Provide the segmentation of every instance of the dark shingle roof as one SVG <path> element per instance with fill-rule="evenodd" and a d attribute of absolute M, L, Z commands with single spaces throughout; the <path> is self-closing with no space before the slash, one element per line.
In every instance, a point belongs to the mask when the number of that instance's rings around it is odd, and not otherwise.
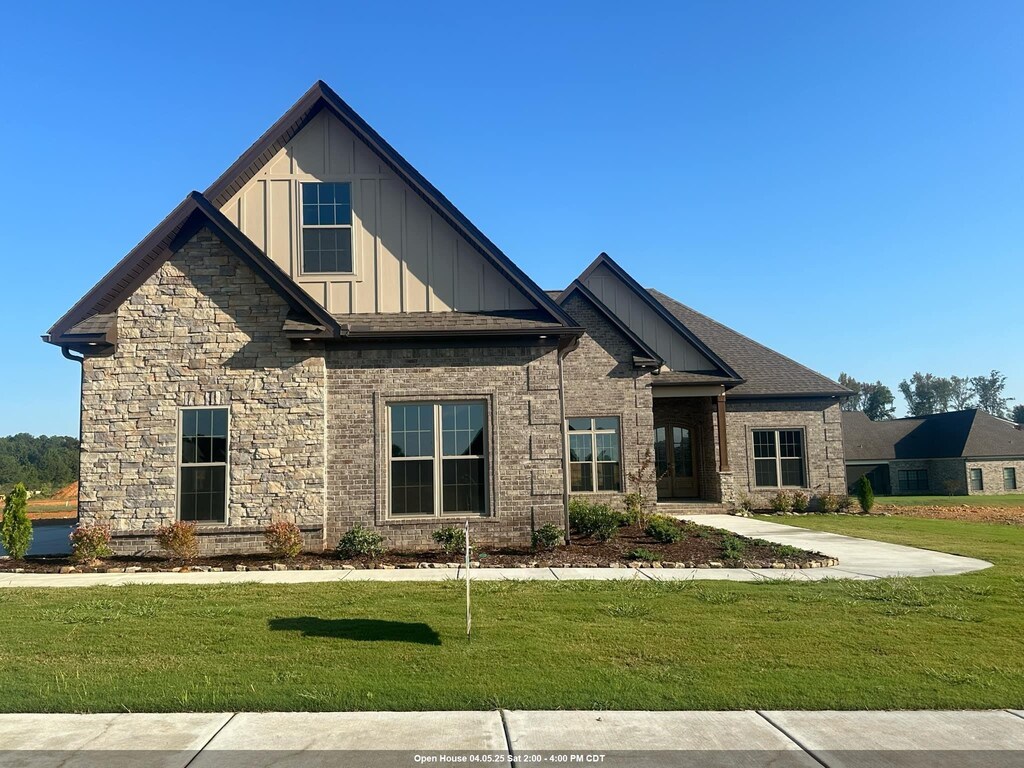
<path fill-rule="evenodd" d="M 652 383 L 656 386 L 712 385 L 719 385 L 730 386 L 738 384 L 742 381 L 716 372 L 670 371 L 664 371 L 658 375 Z"/>
<path fill-rule="evenodd" d="M 834 381 L 762 345 L 654 289 L 648 289 L 649 294 L 742 377 L 743 383 L 728 391 L 730 396 L 844 396 L 852 393 Z"/>
<path fill-rule="evenodd" d="M 862 412 L 843 412 L 844 451 L 848 461 L 868 461 L 892 459 L 974 458 L 1012 456 L 1024 456 L 1024 431 L 979 409 L 966 410 L 884 421 L 871 421 Z"/>
<path fill-rule="evenodd" d="M 385 314 L 381 313 L 360 313 L 334 316 L 342 327 L 342 335 L 350 338 L 390 336 L 440 336 L 466 334 L 478 335 L 523 333 L 528 334 L 548 333 L 555 334 L 566 331 L 566 326 L 554 321 L 548 312 L 540 309 L 496 312 L 416 312 Z"/>

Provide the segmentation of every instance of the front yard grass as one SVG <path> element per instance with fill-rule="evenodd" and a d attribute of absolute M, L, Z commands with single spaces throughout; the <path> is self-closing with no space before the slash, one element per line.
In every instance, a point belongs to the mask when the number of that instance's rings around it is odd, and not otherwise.
<path fill-rule="evenodd" d="M 463 585 L 394 583 L 105 587 L 82 589 L 0 589 L 0 711 L 373 710 L 517 708 L 700 709 L 1024 708 L 1024 531 L 1020 527 L 906 518 L 808 516 L 786 519 L 786 523 L 982 557 L 997 567 L 964 576 L 866 582 L 830 581 L 820 583 L 480 582 L 474 585 L 474 638 L 465 641 Z"/>
<path fill-rule="evenodd" d="M 1024 507 L 1024 494 L 1003 494 L 999 495 L 968 495 L 954 496 L 942 495 L 920 496 L 876 496 L 876 504 L 890 506 L 937 506 L 941 507 L 958 506 L 985 507 Z"/>

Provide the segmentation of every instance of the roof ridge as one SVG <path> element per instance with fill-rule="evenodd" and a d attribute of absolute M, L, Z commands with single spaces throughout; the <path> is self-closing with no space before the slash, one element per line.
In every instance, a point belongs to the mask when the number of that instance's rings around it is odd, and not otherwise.
<path fill-rule="evenodd" d="M 835 381 L 786 355 L 755 340 L 745 334 L 730 327 L 654 288 L 644 288 L 656 300 L 664 306 L 662 297 L 697 315 L 720 328 L 733 334 L 758 347 L 782 358 L 817 377 L 845 390 L 850 391 Z"/>

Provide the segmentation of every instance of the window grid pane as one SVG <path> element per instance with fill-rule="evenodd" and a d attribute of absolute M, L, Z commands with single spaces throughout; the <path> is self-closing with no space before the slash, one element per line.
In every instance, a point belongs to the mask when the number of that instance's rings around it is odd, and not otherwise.
<path fill-rule="evenodd" d="M 754 430 L 752 435 L 755 481 L 757 487 L 783 487 L 787 486 L 806 487 L 806 481 L 804 461 L 803 432 L 799 430 Z"/>
<path fill-rule="evenodd" d="M 621 481 L 619 419 L 615 417 L 584 418 L 579 417 L 567 419 L 570 469 L 570 492 L 621 491 Z M 659 447 L 656 440 L 656 460 L 663 460 L 664 443 Z"/>
<path fill-rule="evenodd" d="M 353 273 L 352 240 L 351 190 L 349 183 L 320 183 L 302 183 L 302 270 L 307 273 L 334 272 Z"/>
<path fill-rule="evenodd" d="M 225 522 L 228 445 L 228 408 L 213 408 L 208 409 L 188 409 L 181 412 L 181 466 L 179 478 L 179 519 L 185 521 L 208 522 Z"/>

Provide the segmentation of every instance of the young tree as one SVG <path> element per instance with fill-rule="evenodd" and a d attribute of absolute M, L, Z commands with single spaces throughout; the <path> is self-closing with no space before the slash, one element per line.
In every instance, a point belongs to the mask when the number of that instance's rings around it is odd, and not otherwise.
<path fill-rule="evenodd" d="M 900 381 L 899 389 L 907 403 L 909 416 L 922 416 L 938 412 L 938 395 L 936 391 L 936 377 L 932 374 L 922 374 L 916 371 L 911 379 Z"/>
<path fill-rule="evenodd" d="M 995 416 L 1002 418 L 1006 418 L 1008 403 L 1014 398 L 1007 398 L 1003 396 L 1006 381 L 1006 377 L 996 370 L 992 370 L 989 375 L 972 377 L 970 380 L 973 393 L 977 399 L 978 407 Z"/>
<path fill-rule="evenodd" d="M 841 402 L 841 410 L 846 411 L 856 411 L 861 410 L 862 398 L 862 384 L 845 372 L 840 372 L 838 379 L 838 383 L 842 386 L 852 391 L 855 395 L 844 398 Z"/>
<path fill-rule="evenodd" d="M 874 506 L 875 500 L 873 490 L 870 481 L 866 475 L 862 475 L 858 481 L 857 486 L 857 496 L 860 507 L 865 514 L 869 513 Z"/>
<path fill-rule="evenodd" d="M 33 537 L 32 524 L 27 515 L 27 492 L 25 487 L 22 483 L 18 483 L 13 491 L 6 496 L 2 519 L 0 519 L 0 542 L 14 560 L 18 560 L 24 557 L 27 553 Z"/>
<path fill-rule="evenodd" d="M 1020 425 L 1024 425 L 1024 404 L 1019 404 L 1013 407 L 1012 414 L 1012 419 L 1016 424 Z"/>
<path fill-rule="evenodd" d="M 895 417 L 895 399 L 891 389 L 877 380 L 874 384 L 862 384 L 863 394 L 861 408 L 871 421 L 889 420 Z"/>

